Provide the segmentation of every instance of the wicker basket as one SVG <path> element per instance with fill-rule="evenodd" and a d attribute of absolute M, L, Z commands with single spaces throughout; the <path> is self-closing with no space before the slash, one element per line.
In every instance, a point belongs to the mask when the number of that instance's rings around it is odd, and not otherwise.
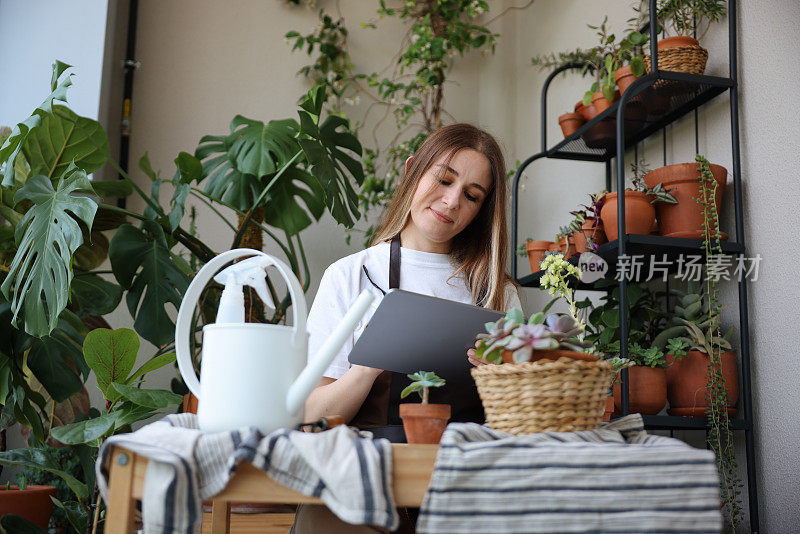
<path fill-rule="evenodd" d="M 491 428 L 519 435 L 549 431 L 562 432 L 594 429 L 598 427 L 605 409 L 605 402 L 612 380 L 611 364 L 604 361 L 590 362 L 561 358 L 557 361 L 543 360 L 521 364 L 481 365 L 471 369 L 484 409 L 487 423 Z"/>
<path fill-rule="evenodd" d="M 658 51 L 657 57 L 659 70 L 678 72 L 693 74 L 703 74 L 708 57 L 708 51 L 700 46 L 691 45 L 678 47 L 668 48 Z M 645 73 L 650 74 L 650 55 L 644 56 Z"/>

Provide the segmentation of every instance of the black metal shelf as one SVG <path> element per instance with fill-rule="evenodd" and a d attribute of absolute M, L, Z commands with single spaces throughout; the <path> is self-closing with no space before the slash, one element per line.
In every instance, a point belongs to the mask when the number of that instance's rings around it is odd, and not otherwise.
<path fill-rule="evenodd" d="M 668 262 L 668 273 L 674 274 L 679 266 L 677 261 L 681 254 L 685 257 L 698 256 L 703 259 L 702 240 L 696 239 L 677 238 L 654 235 L 626 234 L 623 238 L 625 242 L 626 254 L 633 257 L 642 257 L 640 276 L 631 278 L 631 282 L 644 282 L 649 279 L 651 261 Z M 619 240 L 602 244 L 594 253 L 603 258 L 609 266 L 609 270 L 617 264 L 619 256 Z M 539 271 L 516 280 L 523 287 L 538 287 L 543 271 Z M 741 244 L 726 241 L 721 244 L 722 252 L 728 255 L 734 255 L 746 252 Z M 573 280 L 571 286 L 580 290 L 595 290 L 593 285 Z M 574 265 L 578 265 L 578 257 L 574 256 L 567 261 Z"/>
<path fill-rule="evenodd" d="M 665 71 L 660 71 L 643 77 L 627 90 L 632 92 L 624 111 L 626 131 L 624 147 L 629 148 L 666 127 L 735 85 L 735 81 L 729 78 L 707 76 Z M 618 100 L 606 110 L 545 152 L 547 158 L 602 162 L 608 161 L 616 156 L 616 116 L 622 100 Z"/>
<path fill-rule="evenodd" d="M 707 418 L 673 416 L 667 415 L 643 415 L 642 418 L 644 423 L 645 429 L 652 430 L 670 430 L 691 429 L 704 430 L 709 428 Z M 746 420 L 739 418 L 730 418 L 730 424 L 731 428 L 737 430 L 748 430 L 752 427 Z"/>
<path fill-rule="evenodd" d="M 541 151 L 522 161 L 517 170 L 512 185 L 512 251 L 518 245 L 519 183 L 525 169 L 536 160 L 544 158 L 574 160 L 605 163 L 606 190 L 612 190 L 612 159 L 616 170 L 616 190 L 625 189 L 625 152 L 647 138 L 660 131 L 664 132 L 664 165 L 666 165 L 666 127 L 693 111 L 695 122 L 695 147 L 699 146 L 697 109 L 721 93 L 730 92 L 732 170 L 735 214 L 731 237 L 733 242 L 724 242 L 721 247 L 724 253 L 733 255 L 745 253 L 740 153 L 739 144 L 737 39 L 736 35 L 737 1 L 728 0 L 728 28 L 729 78 L 687 74 L 659 70 L 656 40 L 652 35 L 649 48 L 651 73 L 634 81 L 615 103 L 569 136 L 549 148 L 547 142 L 547 96 L 549 85 L 557 75 L 564 71 L 584 67 L 579 64 L 567 64 L 558 68 L 548 76 L 543 86 L 541 100 Z M 744 431 L 745 437 L 749 518 L 752 532 L 759 532 L 759 518 L 750 369 L 749 337 L 746 278 L 740 277 L 738 281 L 741 368 L 740 403 L 738 418 L 730 421 L 732 429 Z M 598 253 L 605 260 L 616 266 L 618 256 L 623 252 L 629 256 L 641 254 L 650 259 L 665 253 L 667 261 L 681 254 L 701 254 L 700 240 L 682 239 L 648 235 L 625 235 L 623 239 L 602 245 Z M 665 430 L 692 429 L 707 430 L 707 420 L 703 418 L 668 416 L 644 416 L 645 428 Z M 626 356 L 628 335 L 625 317 L 627 306 L 626 288 L 629 280 L 622 278 L 619 282 L 621 356 Z M 512 277 L 526 287 L 539 287 L 540 272 L 518 279 L 516 258 L 512 263 Z M 628 374 L 624 368 L 622 372 L 621 411 L 627 414 L 629 405 Z M 649 28 L 656 28 L 657 0 L 649 0 Z M 618 232 L 623 235 L 625 226 L 625 209 L 618 209 Z M 591 289 L 590 285 L 575 282 L 577 289 Z"/>

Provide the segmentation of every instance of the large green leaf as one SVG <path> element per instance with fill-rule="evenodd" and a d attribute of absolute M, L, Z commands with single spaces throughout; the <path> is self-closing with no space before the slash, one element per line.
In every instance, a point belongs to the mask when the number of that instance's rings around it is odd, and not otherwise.
<path fill-rule="evenodd" d="M 54 105 L 52 114 L 43 115 L 40 126 L 29 134 L 23 146 L 23 151 L 31 168 L 31 175 L 42 174 L 50 178 L 59 177 L 72 163 L 89 174 L 101 168 L 105 163 L 109 152 L 108 139 L 101 125 L 96 121 L 85 117 L 81 117 L 65 106 Z"/>
<path fill-rule="evenodd" d="M 146 362 L 129 377 L 127 383 L 133 383 L 138 378 L 150 372 L 158 369 L 175 361 L 176 357 L 175 352 L 158 355 Z"/>
<path fill-rule="evenodd" d="M 57 402 L 62 402 L 82 389 L 83 384 L 76 372 L 68 365 L 65 359 L 69 357 L 66 353 L 72 351 L 80 354 L 80 350 L 76 348 L 66 336 L 56 335 L 58 330 L 54 330 L 54 335 L 34 340 L 27 358 L 28 366 L 36 378 L 44 387 L 52 398 Z"/>
<path fill-rule="evenodd" d="M 95 373 L 98 385 L 107 400 L 114 402 L 120 398 L 119 393 L 111 387 L 112 382 L 126 383 L 129 375 L 135 363 L 140 344 L 139 338 L 133 330 L 121 328 L 116 330 L 102 329 L 95 329 L 87 334 L 83 347 L 84 355 L 88 364 Z"/>
<path fill-rule="evenodd" d="M 175 189 L 171 201 L 172 208 L 168 216 L 171 230 L 174 231 L 179 225 L 184 214 L 185 208 L 185 202 L 190 192 L 191 182 L 199 182 L 202 178 L 202 173 L 203 169 L 200 160 L 194 156 L 185 152 L 180 152 L 175 159 L 177 170 L 173 178 L 172 182 Z"/>
<path fill-rule="evenodd" d="M 47 530 L 23 517 L 12 513 L 3 514 L 0 524 L 5 534 L 48 534 L 48 530 Z"/>
<path fill-rule="evenodd" d="M 178 405 L 182 402 L 183 397 L 166 390 L 154 389 L 142 389 L 124 384 L 114 383 L 112 385 L 117 392 L 131 402 L 139 406 L 152 409 L 160 409 Z"/>
<path fill-rule="evenodd" d="M 104 315 L 110 313 L 116 309 L 122 299 L 122 289 L 119 285 L 108 281 L 95 274 L 77 272 L 71 284 L 71 309 L 80 317 L 85 317 L 89 315 Z"/>
<path fill-rule="evenodd" d="M 90 419 L 52 428 L 51 435 L 60 442 L 70 445 L 74 445 L 92 443 L 108 434 L 112 431 L 117 420 L 117 414 L 113 412 Z"/>
<path fill-rule="evenodd" d="M 42 451 L 36 448 L 23 448 L 4 452 L 0 452 L 0 464 L 7 466 L 16 466 L 41 470 L 48 472 L 62 478 L 77 497 L 81 500 L 86 500 L 89 496 L 88 488 L 74 477 L 68 473 L 62 470 Z"/>
<path fill-rule="evenodd" d="M 291 235 L 297 234 L 312 223 L 307 211 L 318 221 L 324 213 L 325 207 L 325 193 L 318 181 L 311 175 L 299 168 L 292 167 L 287 169 L 271 187 L 265 199 L 264 222 L 272 226 L 283 229 Z M 305 204 L 306 209 L 301 205 L 300 200 Z"/>
<path fill-rule="evenodd" d="M 28 136 L 40 126 L 44 117 L 52 114 L 53 101 L 59 101 L 66 102 L 66 95 L 67 89 L 72 83 L 71 79 L 72 73 L 63 78 L 59 85 L 58 81 L 62 75 L 70 66 L 57 60 L 52 67 L 53 72 L 50 87 L 51 93 L 33 112 L 31 116 L 15 126 L 11 133 L 0 147 L 0 169 L 4 166 L 2 183 L 2 187 L 10 187 L 17 179 L 15 162 Z"/>
<path fill-rule="evenodd" d="M 74 267 L 83 271 L 90 271 L 99 267 L 105 260 L 108 254 L 109 241 L 104 234 L 98 231 L 93 231 L 88 234 L 84 233 L 84 243 L 78 248 L 73 256 Z"/>
<path fill-rule="evenodd" d="M 362 151 L 357 138 L 347 130 L 349 126 L 348 120 L 338 116 L 329 115 L 318 129 L 319 139 L 313 137 L 317 132 L 316 127 L 308 123 L 314 118 L 307 112 L 301 109 L 301 131 L 312 138 L 299 140 L 306 157 L 311 166 L 311 173 L 321 182 L 326 194 L 326 203 L 333 217 L 340 223 L 349 227 L 354 224 L 354 219 L 359 219 L 358 196 L 352 184 L 353 179 L 359 186 L 363 181 L 363 168 L 361 163 L 346 153 L 343 149 L 353 152 L 360 156 Z"/>
<path fill-rule="evenodd" d="M 74 195 L 75 190 L 93 190 L 85 172 L 71 165 L 58 182 L 58 189 L 53 189 L 52 183 L 47 177 L 40 175 L 30 178 L 23 187 L 16 192 L 14 199 L 17 203 L 27 200 L 34 203 L 16 227 L 15 238 L 18 249 L 7 276 L 2 285 L 2 290 L 7 299 L 12 292 L 13 325 L 17 326 L 17 318 L 24 305 L 25 331 L 37 337 L 48 335 L 55 327 L 60 313 L 66 307 L 72 276 L 72 255 L 83 242 L 81 228 L 69 213 L 82 220 L 90 230 L 98 204 L 91 199 Z"/>
<path fill-rule="evenodd" d="M 88 523 L 88 514 L 85 508 L 80 503 L 72 501 L 64 503 L 55 498 L 51 497 L 52 500 L 55 506 L 62 510 L 70 523 L 78 533 L 83 533 L 87 531 Z"/>
<path fill-rule="evenodd" d="M 119 283 L 128 290 L 126 301 L 129 311 L 135 319 L 134 327 L 141 336 L 157 346 L 163 345 L 174 339 L 174 323 L 167 312 L 166 305 L 171 304 L 177 309 L 180 305 L 183 294 L 188 286 L 189 279 L 175 264 L 172 260 L 163 230 L 158 224 L 152 221 L 144 221 L 140 230 L 129 224 L 121 226 L 111 240 L 109 255 L 114 273 Z"/>

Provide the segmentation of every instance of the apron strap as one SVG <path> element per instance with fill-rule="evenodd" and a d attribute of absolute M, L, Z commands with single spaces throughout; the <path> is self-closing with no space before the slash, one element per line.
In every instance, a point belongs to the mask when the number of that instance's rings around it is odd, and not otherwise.
<path fill-rule="evenodd" d="M 399 289 L 400 277 L 400 258 L 401 254 L 400 250 L 401 246 L 400 234 L 398 234 L 391 240 L 390 251 L 389 276 L 389 289 Z"/>

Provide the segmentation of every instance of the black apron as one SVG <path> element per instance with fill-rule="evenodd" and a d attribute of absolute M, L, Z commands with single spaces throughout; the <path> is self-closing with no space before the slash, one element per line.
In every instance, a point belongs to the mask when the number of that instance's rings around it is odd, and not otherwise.
<path fill-rule="evenodd" d="M 374 437 L 385 437 L 395 442 L 405 442 L 405 437 L 402 431 L 402 421 L 399 416 L 399 406 L 401 402 L 415 402 L 413 398 L 400 399 L 400 393 L 411 382 L 405 374 L 383 371 L 377 378 L 360 409 L 351 421 L 351 425 L 373 431 Z M 449 404 L 451 408 L 451 422 L 473 422 L 483 424 L 485 417 L 475 384 L 465 384 L 449 383 L 442 387 L 429 389 L 429 402 L 433 404 Z M 400 276 L 400 235 L 393 237 L 390 247 L 389 278 L 389 289 L 399 288 Z M 430 369 L 420 369 L 426 371 Z"/>

